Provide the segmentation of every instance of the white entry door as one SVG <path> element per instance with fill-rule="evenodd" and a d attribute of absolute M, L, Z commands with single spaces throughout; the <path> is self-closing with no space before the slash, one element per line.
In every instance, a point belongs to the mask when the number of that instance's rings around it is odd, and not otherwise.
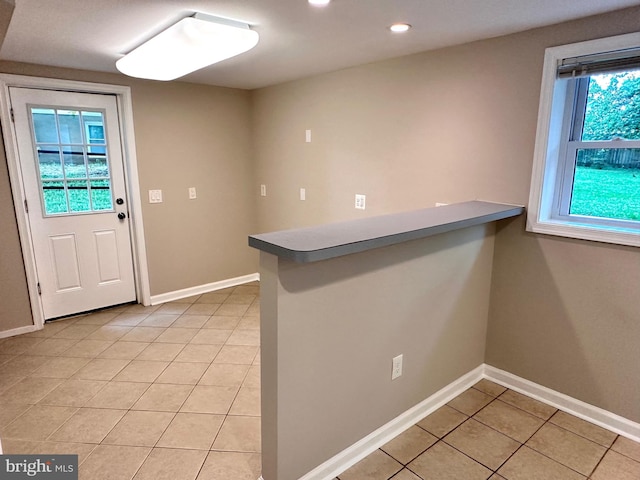
<path fill-rule="evenodd" d="M 9 91 L 14 120 L 15 132 L 41 298 L 45 320 L 136 300 L 131 242 L 116 97 L 111 95 L 76 93 L 11 87 Z"/>

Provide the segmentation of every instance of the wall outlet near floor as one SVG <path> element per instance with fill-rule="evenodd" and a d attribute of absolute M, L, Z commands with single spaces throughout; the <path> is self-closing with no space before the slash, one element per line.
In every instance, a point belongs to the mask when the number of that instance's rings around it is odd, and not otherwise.
<path fill-rule="evenodd" d="M 264 197 L 266 197 L 267 193 L 266 192 L 266 186 L 265 184 L 261 184 L 260 187 L 260 195 Z"/>
<path fill-rule="evenodd" d="M 355 194 L 355 208 L 365 210 L 366 204 L 366 195 L 362 194 Z"/>
<path fill-rule="evenodd" d="M 195 187 L 189 187 L 188 191 L 189 197 L 189 199 L 195 199 L 197 198 L 197 194 L 196 189 Z"/>
<path fill-rule="evenodd" d="M 163 199 L 162 196 L 162 190 L 149 190 L 149 203 L 162 203 Z"/>
<path fill-rule="evenodd" d="M 449 205 L 446 203 L 436 202 L 435 205 L 437 207 Z"/>
<path fill-rule="evenodd" d="M 397 356 L 392 359 L 392 374 L 391 379 L 394 380 L 402 375 L 403 363 L 403 356 L 402 354 Z"/>

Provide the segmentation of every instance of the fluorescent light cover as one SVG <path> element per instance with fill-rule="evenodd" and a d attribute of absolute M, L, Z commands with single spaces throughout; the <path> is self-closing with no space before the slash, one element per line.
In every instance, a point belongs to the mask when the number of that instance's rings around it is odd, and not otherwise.
<path fill-rule="evenodd" d="M 325 6 L 329 4 L 331 0 L 308 0 L 308 3 L 314 6 Z"/>
<path fill-rule="evenodd" d="M 393 32 L 398 33 L 407 32 L 411 27 L 411 25 L 403 23 L 397 23 L 392 25 L 388 28 Z"/>
<path fill-rule="evenodd" d="M 194 15 L 183 19 L 144 43 L 116 62 L 116 66 L 120 72 L 133 77 L 166 81 L 175 79 L 197 70 L 248 51 L 258 43 L 259 34 L 244 23 L 204 14 L 197 13 Z"/>

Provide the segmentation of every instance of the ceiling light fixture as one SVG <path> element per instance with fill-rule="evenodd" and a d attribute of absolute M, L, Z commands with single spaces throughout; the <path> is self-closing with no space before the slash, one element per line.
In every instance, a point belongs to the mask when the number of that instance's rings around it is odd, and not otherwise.
<path fill-rule="evenodd" d="M 329 4 L 331 0 L 308 0 L 308 3 L 314 6 L 321 7 L 325 6 Z"/>
<path fill-rule="evenodd" d="M 400 33 L 408 31 L 411 27 L 411 25 L 404 23 L 398 23 L 391 25 L 389 28 L 392 32 L 396 33 Z"/>
<path fill-rule="evenodd" d="M 197 70 L 248 51 L 258 43 L 259 35 L 245 23 L 200 13 L 196 13 L 192 16 L 184 18 L 139 46 L 116 62 L 116 67 L 120 72 L 133 77 L 166 81 L 175 79 Z"/>

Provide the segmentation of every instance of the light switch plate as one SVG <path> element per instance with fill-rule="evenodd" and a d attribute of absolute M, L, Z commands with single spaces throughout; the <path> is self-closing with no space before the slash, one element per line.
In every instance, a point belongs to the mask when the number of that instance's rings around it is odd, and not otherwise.
<path fill-rule="evenodd" d="M 189 199 L 196 199 L 197 197 L 196 187 L 189 187 L 188 191 L 189 195 Z"/>
<path fill-rule="evenodd" d="M 162 190 L 149 190 L 149 203 L 162 203 L 163 201 L 162 194 Z"/>
<path fill-rule="evenodd" d="M 365 210 L 366 206 L 366 195 L 362 194 L 356 194 L 355 197 L 355 208 Z"/>

